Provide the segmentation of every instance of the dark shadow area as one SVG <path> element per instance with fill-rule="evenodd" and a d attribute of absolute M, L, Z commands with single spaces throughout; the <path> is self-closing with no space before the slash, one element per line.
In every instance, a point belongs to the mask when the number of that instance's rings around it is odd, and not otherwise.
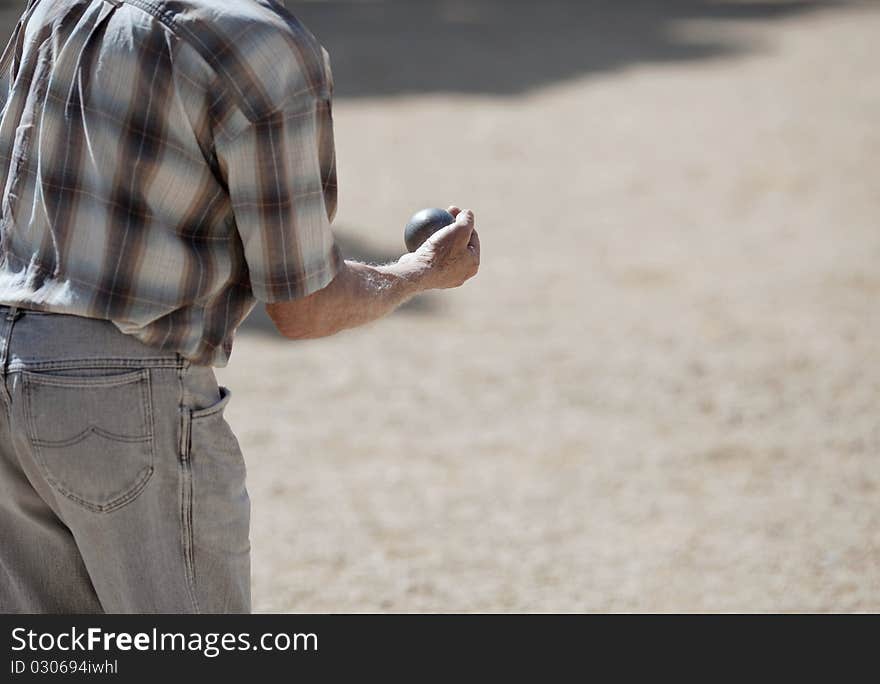
<path fill-rule="evenodd" d="M 777 20 L 799 12 L 841 4 L 806 0 L 750 2 L 693 0 L 333 0 L 321 2 L 286 1 L 286 6 L 314 32 L 331 54 L 337 97 L 383 96 L 428 93 L 453 93 L 513 95 L 563 80 L 649 62 L 671 62 L 734 55 L 751 49 L 751 45 L 686 39 L 676 34 L 675 25 L 686 20 Z"/>
<path fill-rule="evenodd" d="M 804 11 L 845 4 L 828 0 L 484 0 L 326 0 L 307 2 L 285 0 L 281 2 L 313 31 L 331 53 L 337 97 L 383 96 L 428 93 L 457 93 L 510 95 L 586 74 L 612 71 L 640 63 L 685 61 L 740 54 L 753 46 L 709 40 L 684 39 L 673 29 L 684 20 L 776 20 Z M 0 38 L 4 46 L 26 4 L 25 0 L 0 0 Z"/>
<path fill-rule="evenodd" d="M 390 263 L 400 257 L 400 253 L 382 252 L 362 239 L 342 228 L 334 227 L 334 233 L 343 256 L 348 259 L 374 264 Z M 434 314 L 441 310 L 441 304 L 437 295 L 426 293 L 414 298 L 399 308 L 395 314 L 412 314 L 425 315 Z M 278 335 L 274 325 L 266 313 L 263 304 L 258 304 L 243 324 L 240 329 L 251 332 Z"/>

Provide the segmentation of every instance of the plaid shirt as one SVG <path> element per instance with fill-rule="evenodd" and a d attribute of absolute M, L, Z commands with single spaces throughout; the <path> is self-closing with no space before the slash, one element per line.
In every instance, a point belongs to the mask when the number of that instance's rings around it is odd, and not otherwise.
<path fill-rule="evenodd" d="M 331 107 L 332 81 L 327 52 L 278 0 L 30 0 L 0 60 L 0 97 L 5 96 L 0 123 L 0 303 L 113 321 L 120 330 L 154 346 L 178 352 L 196 364 L 226 365 L 235 331 L 256 303 L 300 298 L 328 285 L 341 263 L 329 224 L 335 214 L 336 192 Z"/>

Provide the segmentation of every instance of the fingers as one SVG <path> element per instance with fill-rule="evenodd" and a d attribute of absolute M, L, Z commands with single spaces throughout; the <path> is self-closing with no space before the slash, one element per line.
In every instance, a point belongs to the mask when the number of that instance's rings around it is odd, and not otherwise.
<path fill-rule="evenodd" d="M 476 260 L 477 264 L 479 264 L 480 258 L 480 242 L 478 234 L 476 230 L 473 230 L 470 237 L 469 241 L 467 245 L 468 250 L 473 254 Z"/>
<path fill-rule="evenodd" d="M 454 249 L 461 250 L 465 249 L 472 233 L 474 225 L 474 214 L 469 210 L 459 210 L 454 223 L 444 227 L 429 237 L 425 244 L 432 242 L 440 242 L 451 241 L 451 245 Z"/>
<path fill-rule="evenodd" d="M 480 240 L 475 229 L 475 217 L 473 211 L 463 210 L 453 205 L 448 210 L 455 218 L 454 222 L 442 228 L 429 237 L 417 251 L 433 280 L 429 287 L 443 289 L 457 287 L 476 275 L 480 264 Z"/>
<path fill-rule="evenodd" d="M 466 248 L 469 242 L 474 230 L 475 221 L 473 212 L 469 210 L 463 210 L 457 214 L 455 223 L 456 229 L 455 241 L 458 247 L 462 249 Z"/>
<path fill-rule="evenodd" d="M 474 223 L 474 215 L 472 211 L 468 210 L 461 210 L 456 215 L 456 225 L 464 227 L 467 227 L 468 233 L 468 237 L 473 229 Z"/>

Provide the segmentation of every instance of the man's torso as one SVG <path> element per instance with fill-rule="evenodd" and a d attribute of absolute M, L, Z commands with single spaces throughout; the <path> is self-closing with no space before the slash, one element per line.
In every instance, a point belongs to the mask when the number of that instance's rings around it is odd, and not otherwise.
<path fill-rule="evenodd" d="M 0 73 L 0 97 L 5 97 L 0 125 L 0 303 L 109 320 L 147 344 L 176 350 L 197 363 L 225 365 L 235 329 L 256 303 L 223 167 L 214 150 L 219 136 L 233 141 L 240 132 L 272 117 L 304 92 L 329 100 L 330 77 L 322 47 L 276 0 L 187 1 L 121 0 L 31 0 L 6 50 Z M 332 215 L 336 189 L 324 182 L 326 213 Z M 296 70 L 283 66 L 293 60 Z"/>

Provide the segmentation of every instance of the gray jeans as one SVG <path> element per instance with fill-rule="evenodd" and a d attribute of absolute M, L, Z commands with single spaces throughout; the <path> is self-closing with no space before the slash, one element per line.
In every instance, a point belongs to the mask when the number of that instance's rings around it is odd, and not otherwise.
<path fill-rule="evenodd" d="M 250 606 L 249 500 L 245 485 L 245 466 L 236 438 L 222 415 L 230 392 L 217 384 L 212 367 L 190 365 L 181 355 L 148 347 L 106 321 L 0 307 L 0 612 L 94 613 L 99 612 L 249 612 Z"/>

